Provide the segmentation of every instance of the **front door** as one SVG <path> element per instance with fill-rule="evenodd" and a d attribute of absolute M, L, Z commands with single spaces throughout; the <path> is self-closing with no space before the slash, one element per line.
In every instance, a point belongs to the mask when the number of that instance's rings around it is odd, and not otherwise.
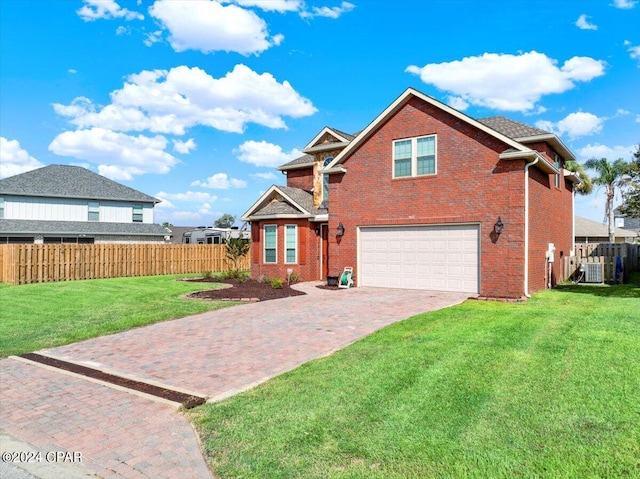
<path fill-rule="evenodd" d="M 328 274 L 329 256 L 328 246 L 329 240 L 328 224 L 321 224 L 321 243 L 322 241 L 321 250 L 322 257 L 321 260 L 321 271 L 320 273 L 321 277 L 320 279 L 324 280 Z"/>

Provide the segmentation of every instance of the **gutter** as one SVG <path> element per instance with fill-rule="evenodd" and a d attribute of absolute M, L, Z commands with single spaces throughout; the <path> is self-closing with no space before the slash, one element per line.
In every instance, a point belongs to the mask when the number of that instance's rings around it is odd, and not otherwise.
<path fill-rule="evenodd" d="M 528 291 L 529 257 L 528 259 L 529 239 L 529 168 L 537 163 L 540 158 L 536 157 L 534 161 L 526 164 L 524 169 L 525 175 L 525 200 L 524 223 L 525 232 L 524 233 L 524 297 L 530 298 L 531 296 Z"/>

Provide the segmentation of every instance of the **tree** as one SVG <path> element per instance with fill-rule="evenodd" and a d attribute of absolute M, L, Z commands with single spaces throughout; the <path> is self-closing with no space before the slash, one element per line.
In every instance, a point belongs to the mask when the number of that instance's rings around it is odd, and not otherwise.
<path fill-rule="evenodd" d="M 250 249 L 250 245 L 249 241 L 245 239 L 241 235 L 237 237 L 231 237 L 227 239 L 226 246 L 226 257 L 231 260 L 234 266 L 233 272 L 235 277 L 239 277 L 240 273 L 239 268 L 239 260 L 248 254 Z"/>
<path fill-rule="evenodd" d="M 630 217 L 636 218 L 640 218 L 640 144 L 638 144 L 637 149 L 633 154 L 634 158 L 628 166 L 626 184 L 627 188 L 623 192 L 623 204 L 620 208 L 621 213 Z"/>
<path fill-rule="evenodd" d="M 611 163 L 605 158 L 596 159 L 591 157 L 585 164 L 585 168 L 595 170 L 599 176 L 593 179 L 593 184 L 598 185 L 605 186 L 606 201 L 605 208 L 605 214 L 608 219 L 609 242 L 615 242 L 614 213 L 613 203 L 616 193 L 616 189 L 620 189 L 625 183 L 625 175 L 628 169 L 629 164 L 620 158 Z"/>
<path fill-rule="evenodd" d="M 236 219 L 236 217 L 230 214 L 226 213 L 219 218 L 215 221 L 214 226 L 217 228 L 230 228 L 234 223 Z"/>
<path fill-rule="evenodd" d="M 162 223 L 162 226 L 167 227 L 171 227 L 173 226 L 170 222 L 166 221 Z"/>
<path fill-rule="evenodd" d="M 565 164 L 566 169 L 576 174 L 576 176 L 580 179 L 581 183 L 575 188 L 576 193 L 583 195 L 587 195 L 591 193 L 593 188 L 593 184 L 592 180 L 582 165 L 576 161 L 567 161 Z"/>

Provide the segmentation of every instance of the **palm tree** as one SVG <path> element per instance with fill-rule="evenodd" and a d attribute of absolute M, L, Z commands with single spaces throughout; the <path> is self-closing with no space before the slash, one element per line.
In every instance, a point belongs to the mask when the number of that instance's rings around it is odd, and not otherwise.
<path fill-rule="evenodd" d="M 580 179 L 580 183 L 575 189 L 576 193 L 583 195 L 587 195 L 591 193 L 593 188 L 593 182 L 589 175 L 586 172 L 583 165 L 576 161 L 570 160 L 565 163 L 565 168 L 570 171 L 576 174 L 576 176 Z"/>
<path fill-rule="evenodd" d="M 621 187 L 624 181 L 624 177 L 627 171 L 628 165 L 623 159 L 619 158 L 612 163 L 605 158 L 596 159 L 591 157 L 585 164 L 585 168 L 595 170 L 599 176 L 593 179 L 593 184 L 605 186 L 606 199 L 605 214 L 608 218 L 609 242 L 615 242 L 614 213 L 613 202 L 615 197 L 616 189 Z"/>

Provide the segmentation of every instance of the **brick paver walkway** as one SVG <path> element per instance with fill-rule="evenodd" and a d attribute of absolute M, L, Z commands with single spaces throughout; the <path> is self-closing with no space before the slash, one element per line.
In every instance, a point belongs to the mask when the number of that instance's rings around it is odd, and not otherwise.
<path fill-rule="evenodd" d="M 44 351 L 42 353 L 136 379 L 157 383 L 219 399 L 244 390 L 312 359 L 329 354 L 389 324 L 422 312 L 437 309 L 461 302 L 467 295 L 453 293 L 361 288 L 337 291 L 320 290 L 312 284 L 303 284 L 298 286 L 309 295 L 259 303 L 252 303 L 153 325 Z M 84 465 L 104 477 L 145 478 L 179 477 L 210 478 L 194 433 L 186 419 L 171 406 L 71 376 L 14 360 L 0 360 L 0 401 L 2 405 L 0 429 L 37 447 L 55 450 L 81 451 L 86 459 Z"/>

